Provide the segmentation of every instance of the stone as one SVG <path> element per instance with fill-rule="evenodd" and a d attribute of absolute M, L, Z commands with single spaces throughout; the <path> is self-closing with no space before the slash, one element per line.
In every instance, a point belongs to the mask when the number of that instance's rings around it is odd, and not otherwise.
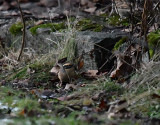
<path fill-rule="evenodd" d="M 97 32 L 87 31 L 75 32 L 75 41 L 77 44 L 76 56 L 80 56 L 82 53 L 86 53 L 84 55 L 84 68 L 85 70 L 92 69 L 100 69 L 98 68 L 110 70 L 110 68 L 114 65 L 114 61 L 111 57 L 112 53 L 112 50 L 116 42 L 117 42 L 124 36 L 128 35 L 127 33 L 123 32 L 119 29 L 120 30 L 117 29 L 113 30 L 108 30 L 108 32 Z M 56 55 L 60 52 L 56 51 L 56 50 L 58 44 L 58 48 L 60 43 L 63 42 L 73 35 L 74 34 L 69 31 L 63 32 L 54 32 L 48 33 L 48 29 L 44 30 L 40 29 L 39 30 L 36 35 L 32 35 L 30 31 L 26 28 L 26 35 L 25 42 L 26 40 L 25 48 L 27 48 L 27 50 L 32 50 L 33 53 L 38 55 L 50 53 L 54 51 L 55 50 L 54 54 Z M 22 40 L 22 34 L 14 36 L 9 32 L 9 27 L 17 20 L 9 20 L 11 21 L 7 24 L 0 27 L 0 36 L 6 41 L 5 43 L 7 47 L 14 47 L 14 50 L 18 52 L 21 47 Z"/>

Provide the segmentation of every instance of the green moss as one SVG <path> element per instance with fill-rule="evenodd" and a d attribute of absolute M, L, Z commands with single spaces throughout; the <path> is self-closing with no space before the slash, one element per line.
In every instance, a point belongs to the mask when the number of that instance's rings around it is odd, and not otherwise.
<path fill-rule="evenodd" d="M 103 26 L 98 24 L 95 24 L 95 28 L 92 30 L 95 32 L 101 32 L 103 28 Z"/>
<path fill-rule="evenodd" d="M 148 38 L 148 42 L 150 47 L 159 47 L 160 46 L 159 41 L 160 43 L 160 30 L 155 31 L 157 32 L 153 32 L 149 33 Z"/>
<path fill-rule="evenodd" d="M 88 30 L 96 32 L 98 32 L 102 31 L 103 27 L 104 26 L 94 23 L 89 19 L 84 18 L 84 19 L 81 20 L 77 23 L 76 28 L 77 30 L 82 31 Z"/>
<path fill-rule="evenodd" d="M 127 41 L 128 37 L 122 37 L 115 45 L 113 49 L 114 50 L 118 50 L 121 45 Z"/>
<path fill-rule="evenodd" d="M 160 30 L 157 30 L 157 31 L 149 33 L 149 35 L 147 36 L 149 47 L 150 58 L 151 56 L 152 58 L 155 52 L 155 49 L 160 47 Z"/>
<path fill-rule="evenodd" d="M 10 31 L 12 35 L 17 35 L 21 33 L 22 33 L 23 26 L 21 22 L 18 22 L 14 24 L 9 28 L 9 32 Z"/>
<path fill-rule="evenodd" d="M 28 111 L 32 110 L 36 110 L 41 107 L 38 106 L 40 105 L 38 101 L 36 100 L 34 100 L 29 98 L 25 98 L 20 100 L 14 105 L 17 107 L 21 108 L 22 109 L 26 108 Z"/>
<path fill-rule="evenodd" d="M 79 120 L 75 115 L 74 117 L 70 116 L 65 118 L 61 117 L 63 118 L 58 117 L 60 118 L 53 116 L 55 115 L 50 115 L 52 114 L 48 115 L 47 114 L 45 115 L 41 115 L 37 117 L 17 117 L 19 118 L 13 117 L 15 118 L 9 119 L 9 118 L 5 120 L 1 119 L 3 120 L 0 120 L 1 124 L 6 125 L 23 125 L 21 124 L 26 125 L 88 125 L 90 124 L 86 122 L 88 121 L 83 121 Z"/>
<path fill-rule="evenodd" d="M 119 15 L 113 14 L 115 15 L 110 16 L 107 21 L 108 24 L 115 26 L 121 26 L 119 25 L 125 26 L 129 26 L 129 24 L 128 19 L 121 19 Z"/>
<path fill-rule="evenodd" d="M 127 18 L 126 19 L 122 19 L 120 22 L 121 25 L 125 26 L 129 26 L 129 22 Z"/>
<path fill-rule="evenodd" d="M 52 65 L 45 63 L 46 64 L 39 63 L 36 63 L 32 64 L 29 66 L 30 70 L 35 71 L 35 73 L 30 76 L 30 79 L 32 79 L 32 82 L 36 83 L 45 82 L 47 82 L 45 83 L 49 82 L 51 75 L 50 77 L 49 71 L 51 70 L 52 66 Z"/>
<path fill-rule="evenodd" d="M 119 94 L 122 94 L 123 90 L 122 86 L 113 82 L 114 81 L 108 81 L 106 82 L 104 87 L 107 93 L 110 93 L 115 92 Z"/>
<path fill-rule="evenodd" d="M 160 118 L 160 104 L 152 104 L 154 105 L 150 105 L 148 109 L 149 109 L 147 114 L 149 114 L 147 115 L 151 118 Z"/>
<path fill-rule="evenodd" d="M 153 49 L 149 49 L 150 58 L 152 58 L 154 54 L 154 50 Z"/>
<path fill-rule="evenodd" d="M 120 16 L 118 15 L 113 15 L 109 17 L 107 21 L 108 23 L 109 24 L 115 26 L 117 26 L 120 22 Z"/>
<path fill-rule="evenodd" d="M 77 19 L 74 17 L 70 17 L 69 20 L 71 22 L 73 22 Z"/>
<path fill-rule="evenodd" d="M 24 68 L 15 73 L 15 75 L 12 75 L 14 76 L 10 79 L 12 80 L 18 78 L 16 79 L 21 79 L 25 77 L 27 73 L 27 67 Z"/>
<path fill-rule="evenodd" d="M 109 15 L 109 13 L 104 13 L 99 15 L 101 16 L 99 17 L 108 17 Z"/>
<path fill-rule="evenodd" d="M 6 77 L 5 78 L 5 79 L 11 81 L 9 80 L 20 79 L 30 79 L 32 83 L 43 82 L 44 82 L 48 83 L 50 79 L 50 77 L 51 77 L 49 72 L 53 66 L 54 62 L 50 63 L 52 62 L 35 62 L 35 63 L 27 65 L 27 66 L 20 69 L 16 70 L 12 73 Z M 31 72 L 35 72 L 31 74 L 30 74 Z M 1 79 L 1 74 L 0 77 Z M 3 79 L 3 76 L 2 77 Z"/>
<path fill-rule="evenodd" d="M 49 23 L 45 24 L 42 24 L 35 26 L 31 28 L 30 27 L 30 32 L 34 35 L 38 34 L 37 33 L 37 29 L 40 28 L 50 28 L 52 32 L 54 32 L 58 30 L 65 29 L 66 28 L 65 23 Z"/>

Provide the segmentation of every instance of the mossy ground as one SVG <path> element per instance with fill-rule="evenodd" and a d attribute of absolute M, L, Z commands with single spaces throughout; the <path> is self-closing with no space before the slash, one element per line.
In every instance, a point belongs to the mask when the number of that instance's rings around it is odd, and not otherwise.
<path fill-rule="evenodd" d="M 83 18 L 85 19 L 80 19 L 76 25 L 75 26 L 76 30 L 83 31 L 89 30 L 92 31 L 99 32 L 103 30 L 101 29 L 105 28 L 101 25 L 94 23 L 89 19 Z M 37 29 L 40 28 L 50 28 L 51 30 L 51 32 L 60 31 L 66 31 L 68 27 L 67 26 L 64 22 L 60 23 L 47 23 L 38 25 L 30 28 L 30 32 L 34 35 L 38 34 L 37 33 Z M 73 24 L 74 26 L 73 22 L 77 19 L 73 18 L 69 18 L 69 21 L 71 21 L 67 23 L 71 23 L 71 25 Z M 14 29 L 13 27 L 12 29 Z"/>
<path fill-rule="evenodd" d="M 118 26 L 129 26 L 129 22 L 127 18 L 125 19 L 121 19 L 119 15 L 115 14 L 111 15 L 111 16 L 107 18 L 107 22 L 109 25 Z"/>
<path fill-rule="evenodd" d="M 157 31 L 149 33 L 147 37 L 150 50 L 149 49 L 150 55 L 150 57 L 153 57 L 155 53 L 155 50 L 158 49 L 159 49 L 160 45 L 160 30 L 157 30 Z"/>
<path fill-rule="evenodd" d="M 55 123 L 58 125 L 64 124 L 67 125 L 82 125 L 97 124 L 93 122 L 95 121 L 83 121 L 84 119 L 80 117 L 87 116 L 85 116 L 88 111 L 82 108 L 84 105 L 84 100 L 86 97 L 90 99 L 91 99 L 96 95 L 102 92 L 106 95 L 105 98 L 110 102 L 115 101 L 118 99 L 126 99 L 138 96 L 140 94 L 146 91 L 140 92 L 140 90 L 137 90 L 137 94 L 133 95 L 133 93 L 136 93 L 134 89 L 133 92 L 129 91 L 121 86 L 121 85 L 114 82 L 114 81 L 109 80 L 105 79 L 101 79 L 93 81 L 84 81 L 85 83 L 85 87 L 81 87 L 76 90 L 71 91 L 66 95 L 73 95 L 76 97 L 69 100 L 61 101 L 56 100 L 58 99 L 42 99 L 34 94 L 32 90 L 29 91 L 25 90 L 17 89 L 7 86 L 0 86 L 0 93 L 1 105 L 7 106 L 11 111 L 12 116 L 14 113 L 14 117 L 10 118 L 10 116 L 5 122 L 2 120 L 0 121 L 4 122 L 4 125 L 8 122 L 12 122 L 12 124 L 18 124 L 22 123 L 27 125 L 29 123 L 34 124 L 32 123 L 39 124 L 48 124 Z M 130 111 L 134 112 L 135 113 L 141 113 L 145 117 L 155 118 L 159 118 L 159 105 L 160 104 L 151 102 L 148 100 L 154 100 L 148 97 L 146 98 L 145 106 L 140 104 L 142 104 L 145 99 L 141 100 L 137 101 L 135 105 L 130 106 Z M 103 125 L 104 124 L 109 123 L 110 119 L 102 118 L 104 117 L 103 113 L 101 114 L 94 112 L 93 114 L 91 111 L 92 118 L 96 117 L 97 121 L 99 121 L 99 124 Z M 103 97 L 102 98 L 98 98 L 98 100 L 92 100 L 92 104 L 88 107 L 95 109 L 98 107 L 100 101 Z M 123 120 L 119 122 L 123 125 L 128 124 L 139 125 L 141 124 L 137 122 L 137 124 L 131 120 Z M 8 110 L 4 109 L 0 109 L 4 115 L 8 115 Z M 112 121 L 115 120 L 116 122 L 116 119 L 112 119 Z M 25 113 L 23 113 L 23 110 L 25 110 Z M 18 110 L 13 110 L 16 109 Z"/>
<path fill-rule="evenodd" d="M 85 101 L 86 96 L 90 101 L 86 103 L 91 103 L 88 108 L 96 109 L 103 98 L 109 102 L 113 102 L 117 100 L 125 99 L 127 100 L 131 100 L 140 96 L 144 93 L 150 91 L 155 93 L 154 89 L 149 89 L 150 87 L 145 84 L 137 85 L 139 86 L 127 89 L 120 84 L 107 78 L 104 77 L 97 80 L 87 80 L 80 78 L 85 85 L 84 87 L 79 87 L 75 90 L 70 91 L 66 90 L 67 93 L 65 95 L 61 95 L 61 93 L 57 94 L 60 97 L 71 95 L 75 96 L 69 100 L 60 101 L 59 102 L 57 98 L 53 99 L 43 99 L 35 94 L 32 90 L 33 88 L 26 89 L 22 88 L 16 88 L 9 86 L 5 86 L 4 84 L 0 86 L 0 95 L 1 105 L 6 106 L 11 110 L 2 109 L 2 113 L 4 114 L 4 117 L 8 115 L 8 111 L 13 115 L 14 113 L 14 117 L 10 118 L 9 116 L 8 120 L 10 120 L 15 124 L 21 123 L 22 121 L 26 124 L 30 122 L 41 124 L 50 124 L 51 122 L 55 122 L 59 125 L 64 124 L 68 125 L 72 124 L 75 125 L 90 124 L 94 124 L 94 122 L 86 121 L 81 117 L 85 116 L 87 112 L 84 107 Z M 12 81 L 16 79 L 21 80 L 30 78 L 29 84 L 45 83 L 54 84 L 50 82 L 51 78 L 49 72 L 52 67 L 52 63 L 47 62 L 43 63 L 36 62 L 36 63 L 31 64 L 26 67 L 22 68 L 15 73 L 9 77 Z M 145 96 L 144 98 L 137 100 L 135 104 L 130 106 L 130 112 L 135 113 L 140 113 L 144 117 L 155 118 L 159 118 L 160 114 L 159 115 L 160 110 L 159 106 L 158 99 L 153 99 L 149 96 Z M 108 123 L 108 119 L 103 119 L 103 114 L 96 112 L 91 112 L 90 115 L 97 118 L 96 122 L 100 121 L 102 125 Z M 39 92 L 44 90 L 46 86 L 42 85 L 36 88 Z M 101 97 L 97 98 L 97 100 L 93 100 L 93 96 L 94 97 L 100 93 L 105 94 Z M 127 121 L 121 121 L 122 124 L 129 123 L 134 125 L 132 120 Z M 159 83 L 154 83 L 154 87 L 158 89 Z M 134 75 L 132 79 L 136 79 L 140 75 Z M 54 91 L 57 87 L 49 87 Z M 160 95 L 160 90 L 156 90 L 156 93 Z M 29 75 L 29 69 L 33 73 Z M 59 120 L 61 116 L 62 120 Z M 141 125 L 138 122 L 137 125 Z M 25 113 L 22 111 L 25 110 Z M 117 119 L 112 119 L 115 120 Z"/>
<path fill-rule="evenodd" d="M 0 121 L 6 125 L 8 120 L 12 120 L 7 124 L 21 124 L 22 122 L 27 125 L 30 124 L 48 124 L 48 125 L 56 123 L 58 125 L 71 125 L 104 124 L 108 124 L 109 120 L 115 121 L 118 119 L 110 119 L 106 118 L 107 111 L 100 112 L 96 112 L 97 108 L 101 102 L 102 98 L 108 102 L 105 103 L 113 102 L 117 100 L 126 99 L 127 101 L 135 98 L 146 92 L 155 92 L 152 86 L 144 83 L 138 86 L 130 88 L 126 88 L 122 85 L 105 77 L 101 79 L 88 81 L 82 78 L 84 85 L 83 87 L 79 87 L 78 89 L 69 91 L 66 89 L 65 94 L 57 93 L 58 97 L 67 96 L 72 94 L 75 98 L 68 100 L 60 101 L 56 98 L 50 98 L 44 99 L 36 95 L 32 89 L 36 89 L 39 93 L 42 90 L 46 89 L 45 83 L 52 85 L 48 88 L 56 92 L 56 87 L 51 81 L 51 76 L 48 71 L 54 66 L 55 60 L 50 62 L 44 60 L 41 62 L 35 62 L 31 64 L 28 64 L 22 67 L 12 71 L 8 76 L 4 75 L 0 76 L 0 78 L 2 81 L 0 85 L 0 103 L 1 107 L 7 107 L 0 110 L 3 117 L 8 119 L 5 121 L 1 120 Z M 160 118 L 160 107 L 158 98 L 154 99 L 150 96 L 146 96 L 138 100 L 133 104 L 129 107 L 131 113 L 139 113 L 141 116 L 151 118 Z M 66 44 L 64 44 L 63 49 L 60 53 L 59 58 L 66 57 L 66 55 L 70 61 L 75 57 L 76 49 L 76 45 L 73 34 L 66 40 Z M 100 31 L 103 29 L 103 26 L 94 23 L 88 19 L 81 19 L 76 25 L 76 30 L 85 31 L 83 30 Z M 50 23 L 48 24 L 42 24 L 38 26 L 33 27 L 29 30 L 35 35 L 38 28 L 50 28 L 52 31 L 64 29 L 66 28 L 64 23 L 53 25 L 55 24 Z M 29 79 L 28 84 L 33 84 L 34 87 L 26 88 L 28 87 L 20 88 L 10 85 L 12 83 L 25 80 L 25 79 Z M 113 17 L 109 17 L 108 22 L 112 25 L 121 25 L 122 21 L 117 16 Z M 12 34 L 16 35 L 21 32 L 22 27 L 19 23 L 18 25 L 14 25 L 11 29 Z M 151 40 L 152 45 L 157 45 L 159 34 L 157 38 L 157 32 L 149 35 L 149 40 Z M 133 120 L 125 120 L 118 123 L 122 125 L 127 125 L 131 124 L 136 125 L 141 125 Z M 156 92 L 159 98 L 160 92 L 158 80 L 151 84 L 156 88 Z M 115 46 L 115 49 L 118 49 L 121 44 L 125 42 L 126 38 L 122 38 Z M 90 106 L 84 106 L 84 101 L 86 97 L 89 99 Z M 105 96 L 100 97 L 96 100 L 92 100 L 94 96 L 101 93 Z M 128 25 L 128 21 L 124 21 L 124 25 Z M 136 78 L 140 77 L 139 73 L 138 75 L 133 76 Z M 88 116 L 88 119 L 81 118 L 84 117 Z"/>
<path fill-rule="evenodd" d="M 12 34 L 16 36 L 17 35 L 22 33 L 22 30 L 23 26 L 21 22 L 18 22 L 14 24 L 9 28 L 9 30 L 11 33 Z"/>
<path fill-rule="evenodd" d="M 84 18 L 84 19 L 79 20 L 77 24 L 76 25 L 76 29 L 82 31 L 88 30 L 96 32 L 101 32 L 104 27 L 102 25 L 95 23 L 94 23 L 89 19 Z"/>
<path fill-rule="evenodd" d="M 47 28 L 51 29 L 51 32 L 59 31 L 67 28 L 66 27 L 66 26 L 64 22 L 60 23 L 48 23 L 37 25 L 31 28 L 30 27 L 30 32 L 34 35 L 38 34 L 37 33 L 37 29 L 40 28 Z"/>
<path fill-rule="evenodd" d="M 121 45 L 126 42 L 127 42 L 128 37 L 122 37 L 114 46 L 113 50 L 118 50 Z"/>

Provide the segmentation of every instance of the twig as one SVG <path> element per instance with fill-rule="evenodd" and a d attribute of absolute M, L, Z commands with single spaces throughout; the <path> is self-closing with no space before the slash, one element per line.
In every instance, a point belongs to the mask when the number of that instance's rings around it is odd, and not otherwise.
<path fill-rule="evenodd" d="M 160 0 L 155 6 L 153 9 L 153 12 L 156 10 L 160 3 Z M 151 14 L 149 14 L 148 17 L 149 19 L 151 16 Z"/>
<path fill-rule="evenodd" d="M 149 20 L 148 25 L 153 21 L 158 14 L 158 13 L 153 16 L 155 17 L 152 17 L 150 21 Z M 153 12 L 155 12 L 160 3 L 160 0 L 153 9 Z M 148 17 L 148 20 L 151 16 L 151 13 Z"/>
<path fill-rule="evenodd" d="M 22 33 L 23 31 L 22 38 L 22 44 L 19 56 L 17 60 L 20 61 L 21 56 L 24 48 L 25 42 L 25 23 L 22 10 L 21 8 L 18 0 L 16 0 L 17 2 L 18 7 L 20 12 L 22 24 L 23 24 L 23 29 Z"/>
<path fill-rule="evenodd" d="M 147 47 L 149 47 L 148 44 L 147 39 L 148 25 L 147 21 L 149 12 L 148 8 L 150 3 L 149 2 L 151 1 L 145 0 L 145 1 L 143 9 L 142 18 L 141 31 L 141 36 L 145 35 L 144 36 Z M 149 59 L 150 61 L 150 56 L 149 49 L 147 49 L 148 57 L 149 55 Z"/>

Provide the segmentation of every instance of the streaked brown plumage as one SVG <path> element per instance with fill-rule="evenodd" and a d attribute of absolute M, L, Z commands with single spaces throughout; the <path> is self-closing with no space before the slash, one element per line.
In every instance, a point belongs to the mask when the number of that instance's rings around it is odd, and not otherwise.
<path fill-rule="evenodd" d="M 64 65 L 60 63 L 57 64 L 61 67 L 60 68 L 58 73 L 58 77 L 61 82 L 61 83 L 66 82 L 71 82 L 71 80 L 76 78 L 77 76 L 77 74 L 76 74 L 74 65 L 70 63 L 65 63 Z"/>

